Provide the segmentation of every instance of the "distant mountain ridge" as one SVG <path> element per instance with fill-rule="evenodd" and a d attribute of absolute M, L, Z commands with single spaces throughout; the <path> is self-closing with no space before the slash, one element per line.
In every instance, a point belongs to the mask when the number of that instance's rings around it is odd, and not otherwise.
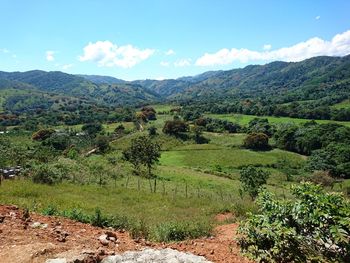
<path fill-rule="evenodd" d="M 350 91 L 343 86 L 350 84 L 350 55 L 342 57 L 315 57 L 299 62 L 285 62 L 277 61 L 262 65 L 251 65 L 243 68 L 224 71 L 210 71 L 194 76 L 183 77 L 178 79 L 125 81 L 114 77 L 93 75 L 73 75 L 57 71 L 51 72 L 36 70 L 24 72 L 0 72 L 0 89 L 9 88 L 35 89 L 45 92 L 67 95 L 86 99 L 111 106 L 116 105 L 120 106 L 152 103 L 154 102 L 174 100 L 180 101 L 219 98 L 231 98 L 246 99 L 263 98 L 267 96 L 281 96 L 281 104 L 284 96 L 290 97 L 288 101 L 307 99 L 308 94 L 318 94 L 320 98 L 324 94 L 337 93 L 339 89 L 333 88 L 337 84 L 342 84 L 341 93 Z"/>

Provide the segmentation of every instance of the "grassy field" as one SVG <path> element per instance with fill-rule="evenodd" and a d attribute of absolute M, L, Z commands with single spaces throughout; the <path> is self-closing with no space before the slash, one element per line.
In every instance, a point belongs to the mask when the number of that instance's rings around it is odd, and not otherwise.
<path fill-rule="evenodd" d="M 340 109 L 343 108 L 349 109 L 350 107 L 350 99 L 346 99 L 348 100 L 345 100 L 339 103 L 332 105 L 332 108 Z"/>
<path fill-rule="evenodd" d="M 252 119 L 257 118 L 264 118 L 268 119 L 270 123 L 274 124 L 285 123 L 292 123 L 301 124 L 309 121 L 311 120 L 305 119 L 293 118 L 285 117 L 263 116 L 246 115 L 240 114 L 207 114 L 206 116 L 213 118 L 222 119 L 237 123 L 241 125 L 247 125 Z M 337 123 L 346 126 L 350 127 L 350 122 L 348 121 L 341 121 L 321 120 L 314 120 L 318 123 Z"/>
<path fill-rule="evenodd" d="M 289 190 L 292 183 L 286 180 L 286 175 L 279 170 L 274 168 L 279 161 L 284 160 L 296 167 L 300 167 L 305 163 L 306 157 L 298 154 L 277 149 L 273 149 L 269 151 L 253 151 L 242 148 L 243 141 L 247 134 L 208 133 L 204 131 L 203 136 L 209 139 L 209 144 L 197 144 L 191 139 L 184 141 L 174 137 L 163 134 L 161 130 L 166 120 L 173 119 L 170 114 L 159 114 L 156 121 L 149 122 L 143 132 L 134 131 L 134 123 L 122 123 L 130 133 L 111 142 L 112 150 L 104 155 L 92 155 L 88 157 L 81 156 L 78 160 L 72 160 L 62 157 L 60 163 L 64 165 L 80 178 L 86 176 L 85 181 L 79 179 L 81 183 L 61 183 L 54 186 L 35 184 L 30 180 L 24 179 L 4 182 L 0 188 L 0 203 L 15 204 L 41 212 L 49 206 L 53 206 L 60 210 L 81 209 L 84 213 L 93 214 L 98 206 L 105 215 L 125 217 L 133 221 L 142 221 L 151 229 L 155 228 L 160 224 L 171 222 L 203 222 L 210 225 L 218 213 L 229 210 L 239 217 L 244 216 L 247 211 L 255 211 L 256 207 L 247 194 L 240 195 L 239 172 L 242 166 L 253 165 L 270 172 L 269 178 L 266 187 L 280 198 L 290 197 Z M 161 145 L 162 152 L 160 160 L 154 172 L 156 180 L 136 177 L 131 175 L 131 166 L 122 160 L 122 150 L 129 146 L 131 139 L 147 132 L 148 126 L 156 126 L 158 134 L 155 138 Z M 89 166 L 100 165 L 105 169 L 106 184 L 102 186 L 97 185 L 97 175 L 89 173 Z M 24 145 L 32 144 L 30 133 L 9 133 L 8 137 L 11 141 Z M 241 115 L 210 115 L 211 117 L 228 119 L 245 125 L 255 116 Z M 272 123 L 279 123 L 292 120 L 301 123 L 308 120 L 268 117 Z M 105 132 L 111 132 L 121 123 L 104 124 Z M 115 180 L 108 176 L 109 171 L 116 170 L 121 177 Z M 156 105 L 158 111 L 167 111 L 172 107 L 164 105 Z M 68 126 L 80 131 L 82 125 Z M 111 163 L 110 159 L 118 160 L 116 167 Z M 67 126 L 60 126 L 57 128 L 67 128 Z M 305 172 L 300 170 L 301 176 Z M 341 190 L 337 185 L 335 189 Z"/>

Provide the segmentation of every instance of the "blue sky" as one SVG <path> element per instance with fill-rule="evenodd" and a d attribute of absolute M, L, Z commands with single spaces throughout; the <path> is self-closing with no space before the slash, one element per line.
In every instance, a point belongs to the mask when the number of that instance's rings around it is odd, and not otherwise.
<path fill-rule="evenodd" d="M 152 78 L 153 79 L 174 78 L 201 73 L 210 70 L 223 70 L 240 67 L 250 64 L 263 64 L 273 60 L 299 61 L 309 57 L 320 55 L 342 56 L 350 53 L 350 1 L 321 1 L 280 1 L 266 0 L 262 1 L 206 0 L 134 0 L 116 1 L 90 0 L 52 1 L 0 0 L 1 15 L 0 20 L 0 71 L 23 71 L 35 69 L 50 71 L 58 70 L 74 74 L 89 74 L 108 75 L 128 80 Z"/>

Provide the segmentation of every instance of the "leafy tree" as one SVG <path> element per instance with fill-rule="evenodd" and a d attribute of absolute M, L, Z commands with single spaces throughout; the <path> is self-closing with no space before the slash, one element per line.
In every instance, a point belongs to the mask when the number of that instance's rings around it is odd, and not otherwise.
<path fill-rule="evenodd" d="M 100 164 L 99 164 L 94 163 L 90 165 L 89 168 L 93 175 L 97 175 L 98 177 L 98 184 L 101 186 L 106 184 L 106 176 L 107 172 L 104 166 Z"/>
<path fill-rule="evenodd" d="M 350 262 L 350 241 L 349 243 L 350 229 L 349 219 L 350 217 L 350 203 L 345 197 L 338 193 L 328 193 L 321 188 L 323 187 L 309 183 L 303 183 L 300 185 L 292 187 L 293 199 L 285 200 L 279 200 L 270 193 L 266 191 L 260 192 L 257 202 L 259 209 L 259 213 L 255 215 L 250 215 L 248 219 L 240 225 L 240 230 L 241 236 L 239 240 L 240 245 L 244 253 L 250 257 L 262 262 Z"/>
<path fill-rule="evenodd" d="M 86 133 L 88 135 L 92 137 L 96 137 L 97 134 L 103 131 L 103 127 L 101 123 L 100 123 L 94 122 L 96 123 L 92 123 L 84 124 L 82 127 L 82 131 Z"/>
<path fill-rule="evenodd" d="M 51 136 L 51 137 L 46 140 L 45 139 L 44 145 L 52 146 L 55 150 L 59 150 L 62 151 L 66 149 L 70 146 L 70 138 L 68 134 L 58 134 L 56 133 Z"/>
<path fill-rule="evenodd" d="M 268 178 L 270 174 L 270 173 L 261 169 L 256 168 L 252 166 L 249 166 L 242 168 L 240 172 L 240 180 L 241 186 L 243 191 L 245 191 L 250 195 L 252 199 L 255 199 L 264 184 L 266 184 Z"/>
<path fill-rule="evenodd" d="M 170 120 L 166 121 L 164 127 L 163 126 L 163 131 L 165 134 L 174 135 L 178 135 L 181 133 L 187 132 L 189 131 L 189 127 L 187 123 L 184 121 L 176 119 L 177 120 Z"/>
<path fill-rule="evenodd" d="M 156 112 L 154 108 L 150 106 L 146 106 L 142 108 L 141 111 L 148 121 L 149 120 L 154 120 L 158 119 L 156 117 Z"/>
<path fill-rule="evenodd" d="M 155 163 L 157 163 L 160 157 L 160 145 L 157 143 L 152 141 L 150 137 L 146 136 L 140 136 L 131 140 L 131 144 L 128 148 L 123 151 L 123 158 L 134 166 L 134 170 L 136 174 L 140 174 L 140 169 L 142 165 L 146 167 L 148 171 L 148 178 L 152 177 L 152 169 Z"/>
<path fill-rule="evenodd" d="M 62 175 L 60 171 L 54 167 L 50 165 L 46 164 L 41 164 L 36 166 L 35 166 L 32 172 L 32 179 L 34 183 L 38 183 L 52 185 L 62 181 Z"/>
<path fill-rule="evenodd" d="M 107 136 L 99 135 L 96 138 L 96 146 L 98 147 L 99 151 L 103 153 L 107 152 L 110 148 L 109 142 L 109 138 Z"/>
<path fill-rule="evenodd" d="M 32 138 L 33 140 L 38 141 L 42 141 L 48 139 L 51 135 L 55 133 L 55 130 L 51 129 L 40 129 L 40 130 L 34 133 L 33 132 Z"/>
<path fill-rule="evenodd" d="M 251 133 L 263 133 L 271 137 L 274 131 L 273 132 L 273 128 L 269 123 L 268 119 L 255 118 L 249 122 L 248 125 L 248 132 Z"/>
<path fill-rule="evenodd" d="M 134 170 L 136 174 L 141 174 L 141 169 L 140 171 L 141 166 L 146 166 L 148 173 L 148 177 L 152 177 L 152 169 L 154 164 L 158 162 L 160 155 L 160 147 L 158 143 L 152 141 L 150 137 L 142 135 L 138 137 L 131 140 L 131 144 L 128 148 L 123 151 L 123 158 L 134 166 Z"/>
<path fill-rule="evenodd" d="M 269 138 L 266 134 L 262 133 L 250 133 L 252 134 L 248 134 L 246 138 L 244 140 L 244 144 L 243 142 L 244 147 L 251 149 L 258 150 L 265 150 L 269 148 L 269 143 L 268 145 Z"/>

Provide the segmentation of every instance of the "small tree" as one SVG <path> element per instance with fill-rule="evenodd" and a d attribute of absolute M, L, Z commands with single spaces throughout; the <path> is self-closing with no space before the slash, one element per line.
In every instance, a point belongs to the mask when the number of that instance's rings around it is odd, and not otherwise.
<path fill-rule="evenodd" d="M 269 138 L 266 134 L 262 133 L 250 133 L 252 134 L 248 134 L 246 138 L 245 137 L 243 146 L 250 149 L 259 150 L 265 150 L 269 148 L 269 143 L 268 145 Z"/>
<path fill-rule="evenodd" d="M 84 132 L 88 135 L 94 137 L 103 130 L 103 127 L 101 123 L 87 123 L 89 124 L 84 124 L 82 127 L 82 131 Z"/>
<path fill-rule="evenodd" d="M 243 190 L 247 192 L 251 197 L 254 200 L 258 194 L 263 185 L 266 184 L 268 178 L 270 174 L 270 173 L 261 169 L 256 168 L 252 166 L 249 166 L 242 168 L 240 172 L 240 181 L 242 189 Z"/>
<path fill-rule="evenodd" d="M 134 166 L 134 170 L 136 174 L 140 174 L 140 169 L 143 164 L 148 170 L 148 177 L 152 177 L 152 169 L 155 163 L 158 162 L 160 155 L 160 145 L 157 143 L 152 141 L 150 137 L 146 136 L 139 136 L 139 137 L 132 139 L 130 147 L 123 151 L 123 158 Z"/>
<path fill-rule="evenodd" d="M 163 128 L 163 132 L 166 134 L 173 135 L 177 135 L 184 132 L 188 132 L 189 128 L 188 124 L 185 122 L 179 119 L 176 119 L 172 120 L 167 120 Z"/>
<path fill-rule="evenodd" d="M 99 135 L 98 137 L 97 135 L 96 141 L 96 145 L 101 153 L 104 153 L 108 151 L 110 147 L 109 142 L 109 140 L 107 136 Z"/>

